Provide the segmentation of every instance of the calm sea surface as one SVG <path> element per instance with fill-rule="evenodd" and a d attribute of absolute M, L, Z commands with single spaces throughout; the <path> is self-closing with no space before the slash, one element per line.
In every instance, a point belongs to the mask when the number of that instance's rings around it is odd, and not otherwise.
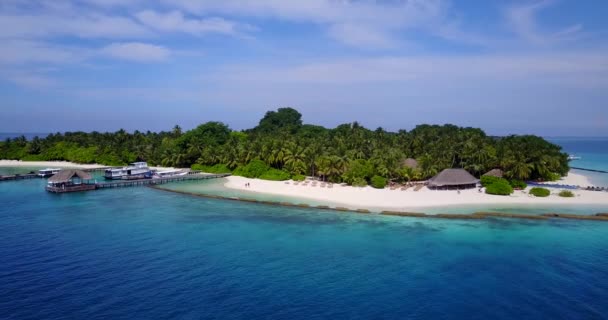
<path fill-rule="evenodd" d="M 608 138 L 596 138 L 592 139 L 588 138 L 550 138 L 547 140 L 562 146 L 565 152 L 582 158 L 579 160 L 570 161 L 570 166 L 590 169 L 608 171 Z M 573 170 L 577 173 L 583 174 L 589 177 L 592 183 L 598 186 L 608 187 L 608 174 L 604 173 L 597 173 L 577 170 Z"/>
<path fill-rule="evenodd" d="M 36 179 L 0 183 L 0 319 L 393 319 L 608 319 L 608 223 L 577 221 L 538 221 L 491 219 L 484 221 L 456 221 L 376 216 L 268 206 L 184 196 L 146 188 L 132 188 L 60 195 L 43 192 L 44 181 Z M 31 169 L 0 169 L 0 174 L 25 172 Z"/>
<path fill-rule="evenodd" d="M 291 209 L 183 196 L 145 188 L 135 188 L 60 195 L 43 192 L 44 180 L 0 182 L 0 258 L 0 319 L 257 319 L 397 318 L 430 319 L 606 319 L 608 311 L 608 223 L 573 221 L 548 221 L 536 222 L 498 219 L 485 221 L 447 221 L 359 215 L 300 209 Z"/>

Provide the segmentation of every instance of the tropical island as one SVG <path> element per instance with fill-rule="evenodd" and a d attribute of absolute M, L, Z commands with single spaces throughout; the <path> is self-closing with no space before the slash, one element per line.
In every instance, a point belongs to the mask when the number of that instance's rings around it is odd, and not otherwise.
<path fill-rule="evenodd" d="M 544 188 L 529 188 L 525 181 L 547 182 L 561 180 L 560 184 L 589 185 L 585 177 L 569 173 L 568 156 L 559 146 L 533 135 L 493 137 L 476 128 L 465 128 L 452 125 L 420 125 L 409 131 L 390 132 L 380 128 L 371 131 L 356 122 L 343 124 L 331 129 L 302 122 L 302 115 L 294 108 L 281 108 L 275 111 L 268 111 L 256 127 L 238 132 L 220 122 L 208 122 L 185 132 L 177 125 L 171 131 L 157 132 L 128 132 L 121 130 L 113 133 L 85 132 L 58 133 L 29 141 L 23 137 L 0 142 L 0 159 L 29 161 L 68 161 L 81 164 L 122 165 L 137 161 L 145 161 L 154 166 L 189 168 L 207 173 L 232 173 L 225 186 L 229 188 L 328 201 L 334 203 L 369 208 L 411 208 L 437 205 L 518 203 L 578 203 L 607 204 L 608 199 L 604 193 L 575 194 L 568 190 L 554 190 L 555 197 L 547 198 L 552 192 Z M 438 197 L 434 190 L 453 190 Z M 478 189 L 478 181 L 483 187 Z"/>
<path fill-rule="evenodd" d="M 464 128 L 452 125 L 420 125 L 409 131 L 388 132 L 381 127 L 371 131 L 355 122 L 340 125 L 332 129 L 302 123 L 301 114 L 292 108 L 281 108 L 276 111 L 268 111 L 255 128 L 236 132 L 221 122 L 208 122 L 184 133 L 178 125 L 168 132 L 128 132 L 121 130 L 113 133 L 85 132 L 71 132 L 51 134 L 44 138 L 36 137 L 29 142 L 23 137 L 0 141 L 0 159 L 32 161 L 68 161 L 85 164 L 122 165 L 137 161 L 146 161 L 152 165 L 172 167 L 192 167 L 216 171 L 229 171 L 240 175 L 272 180 L 298 179 L 306 175 L 333 182 L 344 182 L 350 185 L 360 186 L 369 184 L 375 176 L 397 181 L 425 180 L 448 168 L 462 168 L 477 177 L 493 169 L 500 168 L 508 179 L 554 181 L 567 174 L 569 170 L 567 156 L 559 147 L 539 137 L 530 135 L 501 137 L 490 137 L 478 128 Z M 406 159 L 416 159 L 416 166 L 403 165 Z"/>

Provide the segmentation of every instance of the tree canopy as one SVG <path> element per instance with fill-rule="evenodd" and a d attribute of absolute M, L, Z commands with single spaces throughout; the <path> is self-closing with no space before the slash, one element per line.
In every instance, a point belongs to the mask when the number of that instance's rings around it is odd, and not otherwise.
<path fill-rule="evenodd" d="M 276 178 L 306 175 L 319 177 L 323 180 L 361 185 L 382 177 L 394 181 L 426 180 L 446 168 L 464 168 L 477 177 L 492 169 L 501 168 L 507 178 L 525 181 L 535 179 L 552 180 L 566 174 L 569 170 L 567 156 L 560 147 L 536 136 L 489 137 L 481 129 L 444 125 L 420 125 L 409 131 L 390 132 L 380 128 L 371 131 L 356 122 L 343 124 L 331 129 L 303 123 L 299 112 L 291 108 L 282 108 L 267 112 L 254 129 L 234 131 L 221 122 L 208 122 L 188 131 L 176 126 L 166 132 L 128 132 L 121 130 L 111 133 L 89 132 L 72 132 L 52 134 L 45 138 L 35 138 L 29 141 L 21 137 L 0 142 L 0 158 L 28 160 L 65 160 L 82 163 L 97 163 L 109 165 L 120 165 L 139 160 L 155 165 L 189 167 L 195 164 L 207 168 L 217 165 L 239 172 L 250 172 L 252 162 L 258 167 L 275 170 L 265 176 Z M 406 158 L 417 159 L 417 168 L 406 167 L 403 163 Z"/>

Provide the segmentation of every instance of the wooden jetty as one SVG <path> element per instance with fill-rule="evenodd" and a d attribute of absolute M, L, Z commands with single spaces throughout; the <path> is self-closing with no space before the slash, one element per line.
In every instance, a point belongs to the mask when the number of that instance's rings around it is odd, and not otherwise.
<path fill-rule="evenodd" d="M 570 167 L 570 169 L 574 169 L 579 170 L 591 172 L 604 173 L 608 173 L 608 171 L 601 170 L 591 169 L 576 167 Z"/>
<path fill-rule="evenodd" d="M 157 185 L 175 182 L 201 180 L 223 178 L 231 175 L 229 174 L 203 174 L 197 172 L 186 175 L 161 178 L 145 179 L 129 180 L 123 180 L 110 182 L 96 183 L 96 189 L 115 188 L 133 187 L 153 185 Z"/>
<path fill-rule="evenodd" d="M 22 180 L 29 179 L 39 178 L 39 177 L 36 173 L 27 173 L 29 174 L 25 174 L 5 175 L 0 175 L 0 181 Z"/>

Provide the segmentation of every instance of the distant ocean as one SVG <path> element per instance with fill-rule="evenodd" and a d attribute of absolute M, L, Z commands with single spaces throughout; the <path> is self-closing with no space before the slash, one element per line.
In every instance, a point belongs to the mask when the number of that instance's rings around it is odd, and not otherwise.
<path fill-rule="evenodd" d="M 8 138 L 13 139 L 18 137 L 23 136 L 28 140 L 30 140 L 37 136 L 40 138 L 48 137 L 49 133 L 0 133 L 0 141 L 4 141 Z"/>
<path fill-rule="evenodd" d="M 565 152 L 575 156 L 581 157 L 581 159 L 569 162 L 572 167 L 608 171 L 608 137 L 604 138 L 562 138 L 546 138 L 550 141 L 561 146 Z M 585 171 L 575 170 L 576 173 L 585 175 L 590 178 L 591 182 L 596 185 L 608 187 L 608 174 L 604 173 L 597 173 Z"/>

